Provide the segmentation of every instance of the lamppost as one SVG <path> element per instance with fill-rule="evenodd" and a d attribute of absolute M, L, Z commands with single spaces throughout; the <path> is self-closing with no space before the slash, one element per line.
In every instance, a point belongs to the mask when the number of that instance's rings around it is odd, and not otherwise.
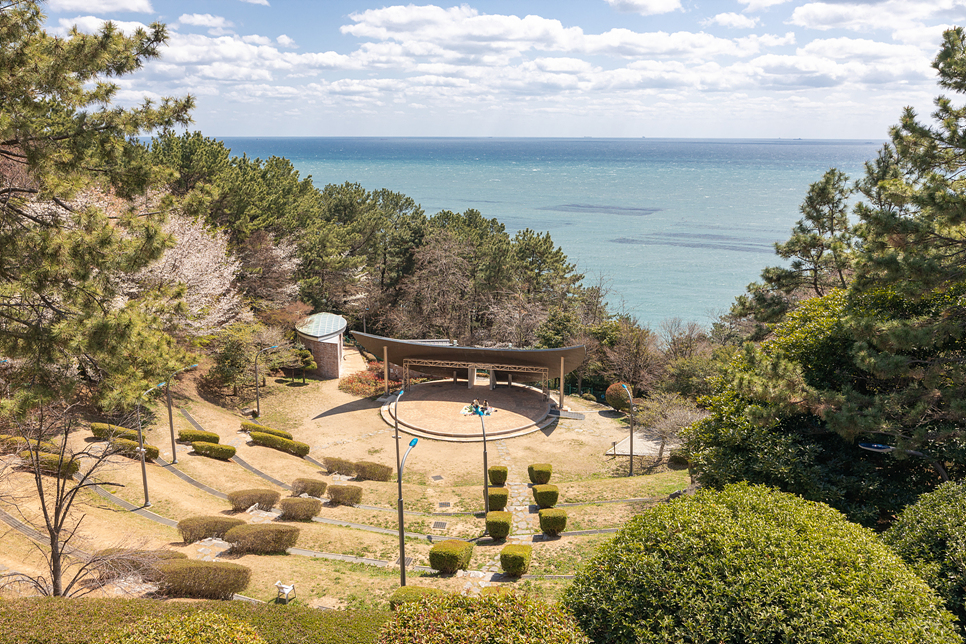
<path fill-rule="evenodd" d="M 144 507 L 151 507 L 148 490 L 145 459 L 145 452 L 143 440 L 141 416 L 141 402 L 144 397 L 153 390 L 166 385 L 166 382 L 162 382 L 146 390 L 139 396 L 137 406 L 138 434 L 138 449 L 140 457 L 144 494 Z"/>
<path fill-rule="evenodd" d="M 274 346 L 267 347 L 257 352 L 255 358 L 255 373 L 256 395 L 256 410 L 254 416 L 256 418 L 260 416 L 260 405 L 259 384 L 258 361 L 258 357 L 264 352 L 269 350 L 278 348 L 279 344 Z"/>
<path fill-rule="evenodd" d="M 480 416 L 483 439 L 483 467 L 484 489 L 484 502 L 485 514 L 489 513 L 488 479 L 488 472 L 487 449 L 484 417 L 484 411 L 482 407 L 476 406 L 475 413 Z"/>
<path fill-rule="evenodd" d="M 910 455 L 921 457 L 929 461 L 944 482 L 949 482 L 948 475 L 945 470 L 936 459 L 932 459 L 923 453 L 918 451 L 910 450 L 899 450 Z M 887 453 L 897 450 L 894 446 L 872 443 L 858 443 L 861 449 L 878 453 Z"/>
<path fill-rule="evenodd" d="M 197 363 L 175 371 L 170 375 L 165 384 L 170 433 L 172 452 L 172 464 L 178 464 L 177 458 L 176 445 L 173 423 L 172 402 L 170 388 L 170 384 L 176 375 L 184 371 L 196 368 L 198 365 Z"/>
<path fill-rule="evenodd" d="M 631 409 L 630 418 L 629 453 L 629 476 L 633 476 L 633 459 L 634 455 L 633 451 L 634 443 L 633 445 L 634 433 L 634 416 L 635 412 L 632 393 L 628 388 L 626 384 L 622 384 L 623 389 L 627 392 Z"/>
<path fill-rule="evenodd" d="M 400 563 L 400 585 L 404 587 L 406 584 L 406 575 L 405 542 L 403 521 L 404 519 L 403 500 L 402 483 L 403 470 L 406 459 L 418 442 L 418 438 L 413 438 L 409 444 L 409 448 L 406 452 L 399 464 L 397 475 L 398 483 L 398 523 L 399 527 Z M 398 448 L 398 433 L 397 435 L 397 450 Z"/>

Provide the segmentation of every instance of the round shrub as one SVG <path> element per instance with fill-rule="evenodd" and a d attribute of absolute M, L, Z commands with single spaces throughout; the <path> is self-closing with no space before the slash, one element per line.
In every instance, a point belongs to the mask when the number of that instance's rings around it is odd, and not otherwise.
<path fill-rule="evenodd" d="M 115 438 L 110 440 L 111 446 L 115 448 L 119 454 L 136 459 L 140 459 L 139 450 L 139 445 L 135 436 L 135 440 L 130 440 L 122 438 Z M 145 459 L 153 461 L 159 456 L 159 448 L 155 446 L 144 443 L 143 447 L 145 451 Z"/>
<path fill-rule="evenodd" d="M 532 546 L 528 545 L 510 544 L 503 547 L 500 554 L 501 567 L 505 573 L 511 576 L 520 577 L 524 575 L 528 571 L 532 554 Z"/>
<path fill-rule="evenodd" d="M 365 461 L 360 461 L 355 463 L 356 479 L 360 481 L 371 481 L 386 482 L 390 480 L 392 473 L 392 467 L 381 464 Z"/>
<path fill-rule="evenodd" d="M 430 567 L 445 574 L 452 574 L 458 571 L 467 569 L 473 550 L 473 543 L 459 540 L 446 540 L 433 545 L 429 554 Z"/>
<path fill-rule="evenodd" d="M 507 481 L 508 473 L 508 468 L 505 466 L 492 466 L 488 468 L 488 474 L 490 485 L 498 487 L 503 487 Z"/>
<path fill-rule="evenodd" d="M 251 570 L 245 566 L 228 562 L 213 562 L 187 559 L 164 562 L 157 567 L 160 574 L 159 593 L 172 597 L 214 599 L 228 600 L 246 588 L 250 580 Z"/>
<path fill-rule="evenodd" d="M 946 608 L 958 618 L 961 629 L 966 629 L 966 487 L 963 483 L 947 482 L 932 492 L 921 495 L 915 504 L 906 507 L 889 530 L 882 535 L 883 541 L 902 557 L 917 574 L 928 583 L 945 602 Z"/>
<path fill-rule="evenodd" d="M 304 443 L 265 433 L 252 431 L 249 434 L 251 441 L 256 445 L 268 447 L 301 457 L 306 456 L 310 450 L 310 446 Z"/>
<path fill-rule="evenodd" d="M 342 485 L 333 485 L 328 487 L 328 495 L 331 503 L 338 505 L 346 505 L 353 506 L 359 504 L 362 499 L 363 490 L 360 486 Z"/>
<path fill-rule="evenodd" d="M 229 445 L 223 445 L 215 443 L 196 441 L 191 444 L 194 451 L 199 454 L 208 457 L 226 461 L 232 458 L 236 453 L 236 448 Z"/>
<path fill-rule="evenodd" d="M 160 577 L 159 567 L 162 563 L 173 560 L 186 560 L 188 556 L 183 553 L 171 550 L 142 550 L 119 548 L 110 548 L 95 552 L 94 558 L 97 577 L 101 583 L 134 575 L 145 581 L 152 582 L 157 581 Z"/>
<path fill-rule="evenodd" d="M 540 463 L 536 464 L 528 465 L 528 475 L 532 484 L 540 485 L 549 483 L 552 472 L 552 465 L 547 463 Z"/>
<path fill-rule="evenodd" d="M 327 472 L 331 475 L 355 476 L 355 463 L 338 457 L 323 457 L 323 463 Z"/>
<path fill-rule="evenodd" d="M 567 512 L 563 509 L 541 509 L 538 514 L 541 531 L 550 536 L 556 536 L 565 531 L 567 520 Z"/>
<path fill-rule="evenodd" d="M 241 425 L 242 430 L 249 433 L 256 432 L 273 435 L 282 438 L 289 440 L 293 440 L 293 435 L 290 433 L 283 430 L 278 430 L 254 423 L 246 422 L 242 422 Z"/>
<path fill-rule="evenodd" d="M 503 511 L 491 511 L 486 515 L 485 522 L 487 532 L 492 539 L 499 540 L 505 539 L 510 533 L 512 522 L 512 513 Z"/>
<path fill-rule="evenodd" d="M 952 616 L 940 608 L 934 594 L 870 530 L 851 523 L 830 507 L 760 486 L 738 485 L 726 486 L 722 492 L 707 489 L 656 507 L 631 519 L 610 542 L 603 546 L 565 592 L 563 602 L 592 639 L 616 644 L 680 641 L 755 644 L 836 644 L 843 641 L 869 644 L 961 642 L 952 625 Z"/>
<path fill-rule="evenodd" d="M 514 642 L 522 644 L 552 643 L 557 644 L 590 644 L 590 640 L 581 632 L 573 618 L 557 607 L 519 593 L 502 593 L 475 598 L 454 594 L 441 595 L 399 605 L 381 635 L 380 644 L 475 644 L 491 642 Z"/>
<path fill-rule="evenodd" d="M 122 438 L 137 441 L 138 435 L 137 431 L 128 428 L 102 423 L 91 423 L 90 428 L 93 435 L 97 438 L 105 440 L 115 438 Z"/>
<path fill-rule="evenodd" d="M 220 436 L 213 432 L 191 429 L 193 430 L 179 430 L 178 435 L 178 442 L 187 443 L 201 442 L 210 443 L 220 443 Z"/>
<path fill-rule="evenodd" d="M 325 494 L 327 483 L 324 481 L 316 479 L 300 478 L 294 480 L 291 486 L 291 496 L 299 496 L 302 494 L 306 494 L 311 497 L 321 498 Z"/>
<path fill-rule="evenodd" d="M 287 549 L 295 546 L 300 532 L 299 528 L 290 525 L 270 524 L 247 524 L 232 528 L 225 535 L 224 540 L 232 544 L 232 553 L 268 554 L 275 553 L 284 553 Z"/>
<path fill-rule="evenodd" d="M 59 453 L 55 454 L 42 451 L 35 452 L 39 465 L 40 472 L 46 474 L 67 478 L 73 477 L 79 470 L 80 464 L 79 460 L 71 458 L 70 454 L 65 454 L 63 460 Z M 29 450 L 24 450 L 19 453 L 20 458 L 32 463 L 32 452 Z"/>
<path fill-rule="evenodd" d="M 236 512 L 244 511 L 256 505 L 258 510 L 270 511 L 280 499 L 280 493 L 269 489 L 247 489 L 228 493 L 228 500 L 232 506 L 232 510 Z"/>
<path fill-rule="evenodd" d="M 280 516 L 281 520 L 292 521 L 307 521 L 318 515 L 322 507 L 322 503 L 319 499 L 311 498 L 285 498 L 280 501 L 281 514 Z"/>
<path fill-rule="evenodd" d="M 579 397 L 585 400 L 593 402 L 597 402 L 597 399 L 592 393 L 586 392 L 582 394 L 581 393 Z"/>
<path fill-rule="evenodd" d="M 106 644 L 174 644 L 178 643 L 203 644 L 266 644 L 252 626 L 244 622 L 233 620 L 219 614 L 210 612 L 198 612 L 184 615 L 145 618 L 106 640 Z"/>
<path fill-rule="evenodd" d="M 556 505 L 559 497 L 559 490 L 557 486 L 548 484 L 544 485 L 533 485 L 532 491 L 535 501 L 540 508 L 551 508 Z"/>
<path fill-rule="evenodd" d="M 499 487 L 490 487 L 488 490 L 489 507 L 491 511 L 499 511 L 505 509 L 507 505 L 509 496 L 509 491 L 507 488 Z"/>
<path fill-rule="evenodd" d="M 608 405 L 617 410 L 622 411 L 630 411 L 630 405 L 627 390 L 622 386 L 628 383 L 614 383 L 607 388 L 605 392 L 605 400 Z M 632 392 L 633 388 L 628 384 L 626 388 Z"/>
<path fill-rule="evenodd" d="M 389 601 L 390 607 L 393 611 L 401 604 L 418 601 L 425 597 L 432 596 L 438 596 L 448 594 L 444 590 L 436 588 L 419 586 L 405 586 L 399 588 L 391 595 Z"/>
<path fill-rule="evenodd" d="M 222 539 L 227 531 L 237 526 L 246 524 L 244 520 L 236 518 L 223 516 L 199 516 L 183 519 L 178 523 L 177 528 L 185 544 L 193 543 L 208 538 L 215 538 Z"/>

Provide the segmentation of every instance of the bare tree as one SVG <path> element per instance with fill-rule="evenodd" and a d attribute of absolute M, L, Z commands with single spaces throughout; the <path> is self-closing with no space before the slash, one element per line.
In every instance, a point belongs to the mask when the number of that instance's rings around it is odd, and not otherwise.
<path fill-rule="evenodd" d="M 622 380 L 632 385 L 636 391 L 649 390 L 661 372 L 662 357 L 657 345 L 657 339 L 650 329 L 638 325 L 634 319 L 621 319 L 617 340 L 612 347 L 604 347 L 607 360 L 607 375 L 613 380 L 618 381 Z"/>
<path fill-rule="evenodd" d="M 681 430 L 706 417 L 707 413 L 688 400 L 675 393 L 657 393 L 641 402 L 637 408 L 640 425 L 646 428 L 644 432 L 651 435 L 660 441 L 659 451 L 655 462 L 660 463 L 663 459 L 666 446 L 675 444 L 677 440 Z"/>
<path fill-rule="evenodd" d="M 680 318 L 674 317 L 663 320 L 660 325 L 659 333 L 665 359 L 668 363 L 678 359 L 691 358 L 709 347 L 710 343 L 704 330 L 697 322 L 683 322 Z"/>

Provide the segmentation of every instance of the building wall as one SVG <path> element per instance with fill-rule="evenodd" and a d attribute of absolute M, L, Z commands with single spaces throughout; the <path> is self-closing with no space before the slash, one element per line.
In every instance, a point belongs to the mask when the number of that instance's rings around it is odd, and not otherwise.
<path fill-rule="evenodd" d="M 335 379 L 340 378 L 342 374 L 343 356 L 343 349 L 342 336 L 340 335 L 335 338 L 322 342 L 315 341 L 303 336 L 300 338 L 304 346 L 311 351 L 318 366 L 315 372 L 320 378 Z"/>

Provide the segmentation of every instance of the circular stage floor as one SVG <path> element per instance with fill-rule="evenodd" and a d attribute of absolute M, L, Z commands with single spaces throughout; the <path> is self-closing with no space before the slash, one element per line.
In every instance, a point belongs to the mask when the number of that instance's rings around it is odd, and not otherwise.
<path fill-rule="evenodd" d="M 400 430 L 412 435 L 439 440 L 464 442 L 483 441 L 480 417 L 474 414 L 461 414 L 462 410 L 476 399 L 482 402 L 485 398 L 496 411 L 484 417 L 487 438 L 508 438 L 535 432 L 554 421 L 556 417 L 549 417 L 552 403 L 538 390 L 518 385 L 490 390 L 488 384 L 469 389 L 464 381 L 454 383 L 448 380 L 415 385 L 405 392 L 398 405 Z M 394 397 L 382 407 L 382 416 L 391 426 L 395 423 Z"/>

